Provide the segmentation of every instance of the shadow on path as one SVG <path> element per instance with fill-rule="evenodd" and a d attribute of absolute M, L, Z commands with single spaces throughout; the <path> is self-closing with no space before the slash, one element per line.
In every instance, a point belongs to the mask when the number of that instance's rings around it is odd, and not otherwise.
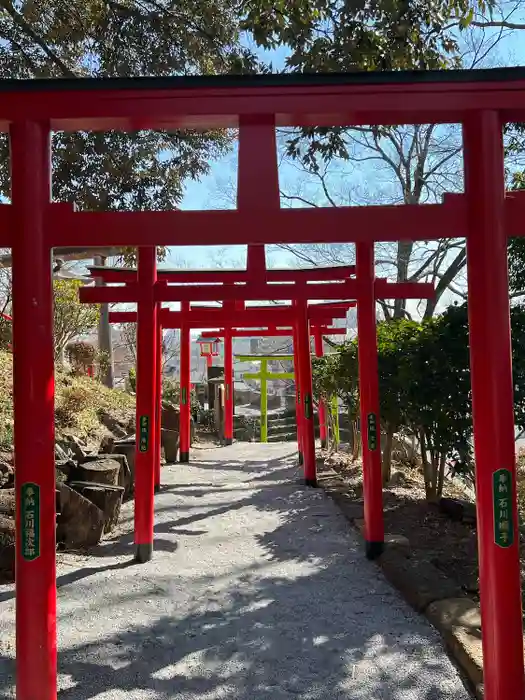
<path fill-rule="evenodd" d="M 181 700 L 417 700 L 467 700 L 468 696 L 433 630 L 399 600 L 397 593 L 386 584 L 374 565 L 364 560 L 346 523 L 322 493 L 293 484 L 295 469 L 286 464 L 288 459 L 274 461 L 272 480 L 293 479 L 289 487 L 271 483 L 268 474 L 261 476 L 262 485 L 251 479 L 252 493 L 219 505 L 217 488 L 202 489 L 202 483 L 171 485 L 169 495 L 183 496 L 188 487 L 198 488 L 199 498 L 194 513 L 157 523 L 156 532 L 177 534 L 178 529 L 198 522 L 202 529 L 179 530 L 179 534 L 201 535 L 220 529 L 220 515 L 248 509 L 246 517 L 271 512 L 277 525 L 255 535 L 254 561 L 246 555 L 242 569 L 231 568 L 230 579 L 222 588 L 212 562 L 203 561 L 203 574 L 186 582 L 197 591 L 192 603 L 181 609 L 171 599 L 172 614 L 160 614 L 151 602 L 151 623 L 131 626 L 123 632 L 109 633 L 96 641 L 59 650 L 59 672 L 68 678 L 59 700 L 128 699 L 151 698 Z M 5 698 L 12 686 L 13 660 L 0 656 L 0 695 Z M 61 586 L 105 569 L 82 568 L 61 578 Z M 114 556 L 117 548 L 129 549 L 129 539 L 124 539 L 97 556 Z M 215 469 L 242 469 L 227 459 L 225 464 L 214 462 Z M 211 470 L 211 462 L 194 462 L 196 470 Z M 263 462 L 250 461 L 247 471 L 261 470 Z M 180 508 L 176 502 L 171 509 L 176 514 Z M 127 563 L 105 568 L 126 568 Z M 119 603 L 107 600 L 107 607 Z"/>

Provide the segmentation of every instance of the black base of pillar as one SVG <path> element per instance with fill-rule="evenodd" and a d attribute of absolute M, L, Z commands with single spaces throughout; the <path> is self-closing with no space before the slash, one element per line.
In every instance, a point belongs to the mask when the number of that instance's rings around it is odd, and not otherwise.
<path fill-rule="evenodd" d="M 316 488 L 318 487 L 318 483 L 316 478 L 312 479 L 305 479 L 304 484 L 305 482 L 305 485 L 312 488 Z"/>
<path fill-rule="evenodd" d="M 327 447 L 327 443 L 326 440 L 321 440 L 321 448 L 324 449 Z"/>
<path fill-rule="evenodd" d="M 233 438 L 224 438 L 224 444 L 225 446 L 232 445 L 233 443 Z"/>
<path fill-rule="evenodd" d="M 162 485 L 158 484 L 154 486 L 154 493 L 159 493 L 161 490 L 161 486 Z"/>
<path fill-rule="evenodd" d="M 183 463 L 188 463 L 189 461 L 189 452 L 180 452 L 179 459 L 180 462 Z"/>
<path fill-rule="evenodd" d="M 138 563 L 146 563 L 152 559 L 153 551 L 153 543 L 148 543 L 144 544 L 137 544 L 136 549 L 135 561 Z"/>
<path fill-rule="evenodd" d="M 303 456 L 301 452 L 298 452 L 298 464 L 301 465 L 303 464 Z"/>
<path fill-rule="evenodd" d="M 365 543 L 365 551 L 367 559 L 371 560 L 375 560 L 383 553 L 384 549 L 384 541 L 377 542 L 373 542 L 367 541 Z"/>

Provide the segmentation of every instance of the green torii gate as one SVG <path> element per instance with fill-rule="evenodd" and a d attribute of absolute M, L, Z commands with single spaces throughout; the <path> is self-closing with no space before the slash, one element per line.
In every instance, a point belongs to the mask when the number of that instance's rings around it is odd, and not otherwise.
<path fill-rule="evenodd" d="M 264 443 L 268 443 L 268 431 L 267 408 L 268 401 L 267 390 L 267 384 L 268 380 L 294 380 L 295 376 L 294 372 L 268 372 L 268 362 L 274 360 L 293 361 L 295 355 L 289 354 L 275 355 L 277 354 L 257 355 L 235 355 L 236 359 L 242 362 L 260 362 L 261 366 L 260 371 L 256 373 L 243 373 L 243 379 L 257 380 L 260 381 L 260 442 Z"/>
<path fill-rule="evenodd" d="M 294 354 L 271 354 L 265 355 L 254 354 L 250 355 L 235 355 L 235 358 L 241 362 L 260 362 L 261 366 L 260 371 L 255 373 L 243 373 L 243 379 L 255 380 L 260 382 L 260 443 L 268 443 L 268 430 L 267 407 L 268 402 L 267 389 L 267 384 L 268 380 L 295 380 L 295 375 L 294 371 L 288 372 L 268 372 L 268 362 L 273 360 L 290 361 L 294 360 Z M 338 444 L 339 441 L 339 422 L 337 402 L 337 398 L 335 398 L 335 404 L 332 402 L 332 412 L 334 423 L 334 436 Z"/>

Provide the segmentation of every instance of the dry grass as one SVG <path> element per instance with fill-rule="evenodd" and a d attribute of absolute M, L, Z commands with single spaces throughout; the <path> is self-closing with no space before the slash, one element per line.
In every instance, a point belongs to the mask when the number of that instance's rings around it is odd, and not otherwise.
<path fill-rule="evenodd" d="M 124 424 L 134 422 L 135 398 L 120 390 L 110 390 L 89 377 L 74 377 L 57 369 L 55 379 L 55 428 L 58 439 L 64 434 L 72 434 L 87 441 L 100 439 L 109 432 L 100 419 L 100 413 L 104 412 Z M 8 446 L 12 445 L 13 425 L 12 378 L 12 354 L 0 352 L 0 445 Z"/>
<path fill-rule="evenodd" d="M 425 488 L 423 472 L 421 467 L 409 464 L 405 461 L 398 462 L 393 459 L 391 484 L 384 490 L 411 500 L 425 500 Z M 353 460 L 351 455 L 344 452 L 327 454 L 322 451 L 319 456 L 325 457 L 325 463 L 342 474 L 353 495 L 357 498 L 362 498 L 362 462 L 361 458 Z M 471 500 L 462 487 L 460 483 L 446 479 L 444 486 L 444 496 L 467 500 Z"/>
<path fill-rule="evenodd" d="M 520 449 L 517 455 L 517 476 L 516 483 L 519 515 L 522 522 L 525 521 L 525 449 Z"/>

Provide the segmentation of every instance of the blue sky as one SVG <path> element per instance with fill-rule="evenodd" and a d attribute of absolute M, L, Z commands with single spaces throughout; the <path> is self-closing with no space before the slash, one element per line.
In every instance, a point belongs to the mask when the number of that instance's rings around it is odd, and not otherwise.
<path fill-rule="evenodd" d="M 210 208 L 234 208 L 234 203 L 226 200 L 230 200 L 234 194 L 229 185 L 235 182 L 236 174 L 235 152 L 222 159 L 212 163 L 210 173 L 197 182 L 191 182 L 187 185 L 184 198 L 181 204 L 181 208 L 191 210 L 198 210 Z M 196 246 L 192 247 L 171 248 L 166 265 L 180 265 L 198 268 L 216 267 L 220 264 L 227 267 L 245 267 L 246 261 L 246 248 L 242 246 L 213 247 L 211 246 L 204 248 Z M 287 50 L 285 46 L 273 51 L 263 51 L 251 46 L 261 59 L 273 64 L 275 71 L 280 70 L 284 67 Z M 267 251 L 268 265 L 287 267 L 294 264 L 293 256 L 275 251 Z"/>
<path fill-rule="evenodd" d="M 200 209 L 234 207 L 236 171 L 235 152 L 219 161 L 212 163 L 210 173 L 197 182 L 188 182 L 182 205 L 183 209 Z M 205 267 L 245 267 L 245 247 L 230 247 L 194 247 L 172 248 L 165 264 L 169 266 Z M 391 199 L 394 194 L 395 185 L 391 182 L 378 180 L 378 173 L 374 166 L 365 163 L 357 172 L 340 171 L 331 182 L 333 187 L 338 188 L 344 185 L 349 191 L 353 188 L 364 189 L 364 193 L 377 192 Z M 525 65 L 525 32 L 516 32 L 502 38 L 495 49 L 491 49 L 487 56 L 483 58 L 480 68 L 506 65 Z M 280 170 L 281 187 L 291 193 L 295 193 L 300 187 L 302 192 L 306 186 L 309 199 L 318 198 L 320 193 L 307 184 L 303 175 L 299 174 L 297 169 L 285 163 Z M 289 253 L 273 250 L 267 250 L 268 266 L 297 266 L 297 259 Z M 270 52 L 259 52 L 260 56 L 273 63 L 275 69 L 282 69 L 287 53 L 285 48 Z M 488 48 L 498 35 L 498 30 L 487 30 L 484 47 Z M 512 21 L 521 21 L 521 17 L 513 16 Z"/>

